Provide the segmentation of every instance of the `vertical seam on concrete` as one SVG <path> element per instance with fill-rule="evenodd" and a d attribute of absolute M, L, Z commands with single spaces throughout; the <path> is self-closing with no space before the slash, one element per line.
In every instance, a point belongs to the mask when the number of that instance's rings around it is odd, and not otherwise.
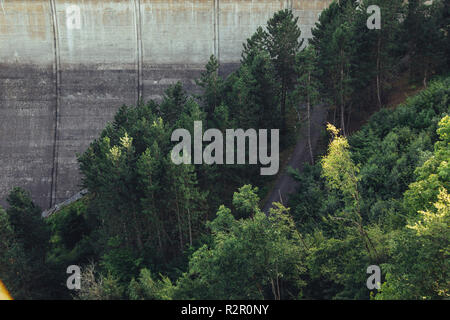
<path fill-rule="evenodd" d="M 214 15 L 214 54 L 216 57 L 220 65 L 220 49 L 219 45 L 220 41 L 219 22 L 220 10 L 219 0 L 214 0 L 214 11 L 213 9 Z"/>
<path fill-rule="evenodd" d="M 142 30 L 141 23 L 142 25 L 141 12 L 141 0 L 134 0 L 135 8 L 135 20 L 136 30 L 137 52 L 137 76 L 138 80 L 137 87 L 137 102 L 142 98 L 143 94 L 143 83 L 142 79 L 143 59 L 143 51 L 142 34 Z"/>
<path fill-rule="evenodd" d="M 58 133 L 59 129 L 59 119 L 60 97 L 60 59 L 59 36 L 58 23 L 57 18 L 56 5 L 55 0 L 50 0 L 52 22 L 54 42 L 54 62 L 53 71 L 55 79 L 55 101 L 54 124 L 54 131 L 53 154 L 53 162 L 52 169 L 51 186 L 50 207 L 52 207 L 56 201 L 57 186 L 58 164 L 58 141 L 59 137 Z"/>
<path fill-rule="evenodd" d="M 293 0 L 287 0 L 286 5 L 286 9 L 292 10 L 293 8 Z"/>
<path fill-rule="evenodd" d="M 216 1 L 218 0 L 213 0 L 213 27 L 214 31 L 213 40 L 213 53 L 217 58 L 217 29 L 216 12 Z"/>

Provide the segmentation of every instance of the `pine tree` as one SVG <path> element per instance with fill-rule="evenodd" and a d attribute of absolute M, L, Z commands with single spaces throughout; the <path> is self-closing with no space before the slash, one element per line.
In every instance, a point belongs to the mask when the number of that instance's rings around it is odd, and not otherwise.
<path fill-rule="evenodd" d="M 197 85 L 204 89 L 200 99 L 202 103 L 202 108 L 206 115 L 207 124 L 211 120 L 216 109 L 221 103 L 222 99 L 222 92 L 223 80 L 219 74 L 219 63 L 216 57 L 212 55 L 209 60 L 206 66 L 206 70 L 202 73 L 200 79 L 196 81 Z"/>
<path fill-rule="evenodd" d="M 314 37 L 310 43 L 316 48 L 318 57 L 318 65 L 321 71 L 321 81 L 326 89 L 327 98 L 333 102 L 334 106 L 334 112 L 333 121 L 336 125 L 337 116 L 339 115 L 341 131 L 346 134 L 345 119 L 346 107 L 354 90 L 352 84 L 352 64 L 354 52 L 353 22 L 355 18 L 355 1 L 347 1 L 333 2 L 328 9 L 324 10 L 319 18 L 319 22 L 312 31 Z"/>
<path fill-rule="evenodd" d="M 303 39 L 300 39 L 301 35 L 301 31 L 298 25 L 298 17 L 295 18 L 291 10 L 283 10 L 276 13 L 267 23 L 267 48 L 269 52 L 275 68 L 277 78 L 280 82 L 280 105 L 282 119 L 281 124 L 282 131 L 286 131 L 286 108 L 288 91 L 293 87 L 296 75 L 292 67 L 295 63 L 295 58 L 303 43 Z"/>
<path fill-rule="evenodd" d="M 311 163 L 314 164 L 314 158 L 311 141 L 311 110 L 316 104 L 320 102 L 319 87 L 320 89 L 319 72 L 316 64 L 317 62 L 317 57 L 316 52 L 313 46 L 309 46 L 298 55 L 296 65 L 296 71 L 299 75 L 295 91 L 295 95 L 298 100 L 298 102 L 306 105 L 308 126 L 308 143 Z"/>
<path fill-rule="evenodd" d="M 448 26 L 443 26 L 442 23 L 444 19 L 445 12 L 449 6 L 438 0 L 428 3 L 424 0 L 413 0 L 408 1 L 406 17 L 404 23 L 403 35 L 408 47 L 408 52 L 411 57 L 410 64 L 410 73 L 413 77 L 416 75 L 421 78 L 425 88 L 428 81 L 432 74 L 436 72 L 438 67 L 444 65 L 446 60 L 445 56 L 446 48 L 448 48 L 448 34 L 445 35 L 446 29 L 448 32 Z"/>

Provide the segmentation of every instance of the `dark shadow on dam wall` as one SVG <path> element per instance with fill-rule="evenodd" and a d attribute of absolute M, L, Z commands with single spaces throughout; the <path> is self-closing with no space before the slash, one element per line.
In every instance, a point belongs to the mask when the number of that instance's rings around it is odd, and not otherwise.
<path fill-rule="evenodd" d="M 5 198 L 13 186 L 20 186 L 29 191 L 36 203 L 44 209 L 69 197 L 81 189 L 76 154 L 83 152 L 122 104 L 134 105 L 140 96 L 145 100 L 160 99 L 165 89 L 180 80 L 190 92 L 196 91 L 195 82 L 212 53 L 217 56 L 221 64 L 221 72 L 226 74 L 234 69 L 239 61 L 243 42 L 276 11 L 290 7 L 299 18 L 303 36 L 307 38 L 320 13 L 332 0 L 102 0 L 0 0 L 0 205 L 5 205 Z"/>

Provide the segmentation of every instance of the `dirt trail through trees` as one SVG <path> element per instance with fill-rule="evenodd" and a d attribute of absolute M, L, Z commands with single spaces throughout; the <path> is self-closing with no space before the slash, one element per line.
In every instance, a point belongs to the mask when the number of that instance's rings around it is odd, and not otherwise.
<path fill-rule="evenodd" d="M 304 163 L 311 161 L 308 148 L 308 141 L 307 137 L 308 127 L 306 122 L 301 131 L 301 137 L 297 144 L 285 170 L 277 179 L 275 186 L 270 193 L 263 208 L 264 213 L 268 213 L 273 206 L 273 202 L 279 202 L 287 206 L 290 195 L 297 190 L 298 184 L 286 170 L 289 166 L 300 171 L 302 170 Z M 326 107 L 322 105 L 314 107 L 311 113 L 311 139 L 312 149 L 315 150 L 320 136 L 321 128 L 324 128 L 326 120 Z"/>

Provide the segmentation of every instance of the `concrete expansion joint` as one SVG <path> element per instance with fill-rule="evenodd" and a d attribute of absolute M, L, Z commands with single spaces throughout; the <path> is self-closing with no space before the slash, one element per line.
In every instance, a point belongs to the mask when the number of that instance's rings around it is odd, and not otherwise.
<path fill-rule="evenodd" d="M 134 0 L 135 8 L 135 28 L 136 32 L 137 50 L 137 58 L 136 56 L 137 64 L 137 97 L 136 101 L 138 102 L 143 96 L 143 53 L 142 30 L 142 21 L 141 4 L 141 0 Z"/>
<path fill-rule="evenodd" d="M 52 172 L 51 183 L 51 191 L 49 207 L 53 206 L 56 201 L 57 188 L 58 168 L 58 142 L 59 118 L 60 96 L 60 58 L 59 37 L 59 33 L 57 16 L 56 5 L 55 0 L 50 0 L 50 4 L 52 20 L 52 24 L 54 45 L 54 64 L 53 71 L 54 69 L 55 89 L 55 99 L 54 122 L 54 131 L 53 154 Z"/>

